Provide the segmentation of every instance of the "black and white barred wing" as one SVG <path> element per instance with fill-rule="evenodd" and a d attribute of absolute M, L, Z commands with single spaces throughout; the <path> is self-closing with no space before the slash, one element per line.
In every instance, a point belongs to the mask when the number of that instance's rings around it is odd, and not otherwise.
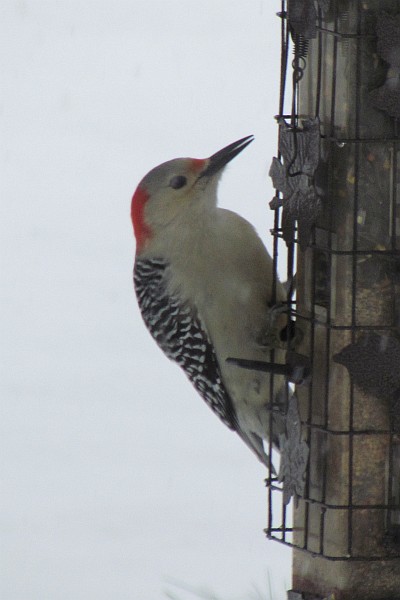
<path fill-rule="evenodd" d="M 139 306 L 145 323 L 151 334 L 165 354 L 180 365 L 198 392 L 210 407 L 229 428 L 237 430 L 234 410 L 229 396 L 222 382 L 219 368 L 213 347 L 198 317 L 188 305 L 184 305 L 175 297 L 168 295 L 166 283 L 166 273 L 167 263 L 161 259 L 145 259 L 136 261 L 134 271 L 134 284 Z"/>

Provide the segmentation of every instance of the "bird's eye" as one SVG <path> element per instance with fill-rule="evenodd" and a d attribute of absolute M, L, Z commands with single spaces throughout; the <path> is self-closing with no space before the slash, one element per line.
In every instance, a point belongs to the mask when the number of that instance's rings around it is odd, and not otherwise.
<path fill-rule="evenodd" d="M 171 178 L 169 185 L 174 189 L 179 189 L 185 186 L 187 182 L 187 178 L 183 176 L 179 175 Z"/>

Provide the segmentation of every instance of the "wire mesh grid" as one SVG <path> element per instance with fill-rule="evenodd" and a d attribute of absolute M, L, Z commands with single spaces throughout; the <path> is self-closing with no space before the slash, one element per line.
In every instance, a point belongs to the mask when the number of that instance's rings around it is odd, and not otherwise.
<path fill-rule="evenodd" d="M 397 119 L 373 106 L 371 92 L 384 78 L 388 66 L 377 55 L 376 22 L 383 3 L 341 2 L 332 0 L 329 11 L 324 14 L 318 8 L 315 38 L 309 40 L 296 33 L 291 23 L 286 1 L 282 1 L 280 10 L 282 47 L 279 120 L 292 132 L 295 154 L 303 119 L 317 118 L 320 126 L 320 163 L 314 178 L 322 200 L 322 208 L 307 240 L 300 240 L 298 220 L 290 236 L 285 234 L 284 209 L 275 208 L 274 239 L 274 269 L 281 243 L 287 246 L 287 278 L 293 280 L 297 255 L 297 298 L 287 297 L 291 314 L 303 336 L 298 351 L 310 361 L 312 377 L 308 385 L 297 388 L 303 436 L 309 449 L 304 491 L 292 518 L 291 504 L 285 503 L 283 486 L 271 470 L 267 481 L 269 502 L 267 536 L 284 544 L 333 560 L 380 560 L 400 557 L 400 425 L 399 421 L 400 359 L 398 296 L 400 289 L 399 264 L 400 219 L 399 124 Z M 287 169 L 288 178 L 293 176 L 294 157 Z M 292 85 L 288 85 L 291 69 Z M 281 160 L 281 144 L 277 156 Z"/>

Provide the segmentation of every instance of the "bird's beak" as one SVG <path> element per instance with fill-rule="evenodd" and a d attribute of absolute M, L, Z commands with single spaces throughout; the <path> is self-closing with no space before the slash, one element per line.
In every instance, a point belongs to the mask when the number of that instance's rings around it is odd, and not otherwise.
<path fill-rule="evenodd" d="M 229 162 L 235 157 L 247 146 L 253 141 L 254 137 L 255 136 L 251 135 L 243 138 L 225 147 L 214 154 L 208 159 L 206 168 L 201 172 L 199 178 L 204 177 L 211 177 L 219 171 Z"/>

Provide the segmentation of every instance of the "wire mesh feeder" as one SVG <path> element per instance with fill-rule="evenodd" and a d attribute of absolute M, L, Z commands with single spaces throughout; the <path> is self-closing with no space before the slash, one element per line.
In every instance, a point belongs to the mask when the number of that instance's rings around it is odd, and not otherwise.
<path fill-rule="evenodd" d="M 299 414 L 288 403 L 288 428 L 296 429 L 297 459 L 305 442 L 309 454 L 304 471 L 304 487 L 300 493 L 270 474 L 268 481 L 269 509 L 266 536 L 294 548 L 294 583 L 298 589 L 326 597 L 333 592 L 335 599 L 400 598 L 400 157 L 399 134 L 400 104 L 400 4 L 398 0 L 290 0 L 281 2 L 282 57 L 278 156 L 273 159 L 270 174 L 278 191 L 270 206 L 275 210 L 274 245 L 276 267 L 279 244 L 287 244 L 289 281 L 293 279 L 295 259 L 297 255 L 296 299 L 288 298 L 291 314 L 303 336 L 295 351 L 307 361 L 312 375 L 310 384 L 296 387 Z M 302 495 L 292 519 L 287 504 L 291 494 Z M 283 443 L 283 464 L 290 462 L 289 433 Z M 291 86 L 286 85 L 291 70 Z"/>

